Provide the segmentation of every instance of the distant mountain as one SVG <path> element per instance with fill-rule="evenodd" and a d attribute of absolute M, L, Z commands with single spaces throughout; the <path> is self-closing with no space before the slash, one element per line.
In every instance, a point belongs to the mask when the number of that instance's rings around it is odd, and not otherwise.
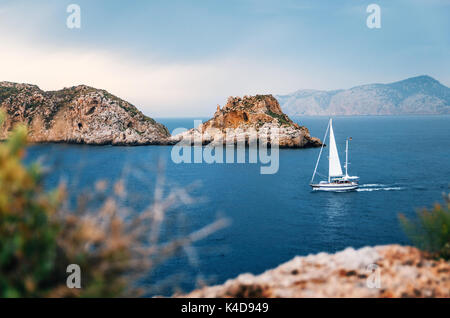
<path fill-rule="evenodd" d="M 329 91 L 313 90 L 299 90 L 291 94 L 276 96 L 284 112 L 289 116 L 308 115 L 391 115 L 414 114 L 450 114 L 450 89 L 431 77 L 423 75 L 388 84 L 372 84 L 357 86 L 349 89 Z"/>

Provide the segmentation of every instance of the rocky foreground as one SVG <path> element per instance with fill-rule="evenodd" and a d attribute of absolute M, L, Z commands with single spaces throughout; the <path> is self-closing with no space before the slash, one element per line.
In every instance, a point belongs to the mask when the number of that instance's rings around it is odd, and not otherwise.
<path fill-rule="evenodd" d="M 171 139 L 175 142 L 182 140 L 187 141 L 193 144 L 197 142 L 204 145 L 209 144 L 226 144 L 243 142 L 248 145 L 250 140 L 261 139 L 263 135 L 271 145 L 276 144 L 282 148 L 297 148 L 320 147 L 322 144 L 318 138 L 311 137 L 308 129 L 293 122 L 288 116 L 283 113 L 277 100 L 271 95 L 255 95 L 257 96 L 230 97 L 223 109 L 218 105 L 213 118 L 195 128 L 183 133 L 173 136 Z M 276 132 L 277 140 L 272 137 Z"/>
<path fill-rule="evenodd" d="M 5 124 L 0 129 L 0 139 L 6 139 L 8 132 L 17 123 L 27 123 L 29 130 L 29 142 L 55 142 L 78 143 L 98 145 L 108 144 L 117 145 L 134 145 L 167 144 L 170 135 L 166 127 L 141 113 L 136 107 L 104 90 L 97 89 L 83 85 L 76 86 L 56 91 L 43 91 L 34 85 L 5 82 L 0 82 L 0 110 L 4 110 L 7 114 Z"/>
<path fill-rule="evenodd" d="M 304 257 L 298 257 L 260 275 L 243 274 L 234 279 L 229 280 L 223 285 L 208 287 L 194 291 L 181 297 L 206 297 L 210 298 L 221 297 L 450 297 L 450 262 L 429 259 L 420 251 L 414 247 L 395 245 L 367 247 L 356 250 L 349 248 L 334 254 L 321 253 Z"/>

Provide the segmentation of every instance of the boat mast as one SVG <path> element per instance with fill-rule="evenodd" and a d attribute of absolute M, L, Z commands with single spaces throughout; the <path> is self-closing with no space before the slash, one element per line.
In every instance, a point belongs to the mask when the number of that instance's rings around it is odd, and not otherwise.
<path fill-rule="evenodd" d="M 345 169 L 345 175 L 348 176 L 348 139 L 349 141 L 348 137 L 346 140 L 346 151 L 345 149 L 346 154 Z"/>
<path fill-rule="evenodd" d="M 330 168 L 331 152 L 331 133 L 329 138 L 330 140 L 329 154 L 328 158 L 329 162 L 329 166 L 328 179 L 328 183 L 330 183 Z M 331 128 L 332 130 L 332 118 L 330 118 L 329 125 Z"/>
<path fill-rule="evenodd" d="M 315 168 L 310 182 L 312 184 L 317 170 L 319 161 L 323 150 L 323 148 L 325 144 L 325 140 L 328 133 L 329 127 L 330 127 L 331 119 L 330 120 L 327 127 L 324 137 L 322 140 L 322 144 L 317 161 L 316 162 Z"/>

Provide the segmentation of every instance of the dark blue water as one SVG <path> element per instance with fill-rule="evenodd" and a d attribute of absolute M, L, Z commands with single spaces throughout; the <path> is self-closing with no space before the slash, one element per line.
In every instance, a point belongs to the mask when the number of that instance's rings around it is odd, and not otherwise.
<path fill-rule="evenodd" d="M 29 148 L 27 162 L 42 157 L 52 171 L 47 180 L 47 187 L 54 187 L 63 177 L 67 182 L 72 195 L 92 186 L 96 180 L 104 179 L 114 181 L 127 169 L 127 190 L 130 195 L 126 204 L 140 210 L 151 201 L 158 161 L 164 162 L 168 188 L 174 185 L 184 186 L 201 181 L 192 194 L 208 199 L 194 205 L 183 207 L 170 212 L 167 217 L 177 221 L 184 214 L 184 221 L 176 223 L 175 229 L 185 234 L 214 221 L 219 213 L 233 221 L 230 226 L 195 244 L 197 262 L 190 262 L 185 253 L 181 252 L 157 269 L 144 283 L 149 284 L 166 279 L 167 284 L 161 284 L 159 289 L 148 292 L 170 294 L 175 286 L 186 291 L 195 288 L 198 279 L 211 283 L 220 283 L 243 272 L 260 273 L 296 256 L 325 251 L 332 252 L 349 247 L 394 243 L 409 243 L 399 227 L 398 212 L 414 217 L 416 208 L 427 206 L 442 200 L 441 193 L 449 191 L 450 173 L 450 116 L 404 117 L 336 117 L 333 122 L 339 151 L 344 162 L 345 137 L 353 137 L 350 146 L 350 174 L 360 176 L 362 187 L 358 192 L 338 193 L 311 192 L 308 184 L 320 149 L 280 149 L 280 169 L 275 175 L 260 175 L 260 164 L 174 164 L 170 159 L 171 147 L 161 146 L 127 147 L 60 145 L 37 145 Z M 303 117 L 299 122 L 309 128 L 312 135 L 322 139 L 327 125 L 328 117 Z M 171 130 L 178 127 L 192 128 L 193 119 L 158 119 Z M 318 171 L 326 175 L 326 152 Z"/>

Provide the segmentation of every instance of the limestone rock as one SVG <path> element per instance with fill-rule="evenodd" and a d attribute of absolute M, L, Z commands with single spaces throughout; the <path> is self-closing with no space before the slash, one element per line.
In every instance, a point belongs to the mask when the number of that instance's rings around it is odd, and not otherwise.
<path fill-rule="evenodd" d="M 268 136 L 270 144 L 278 143 L 279 147 L 292 148 L 320 147 L 322 144 L 318 138 L 311 137 L 308 129 L 293 122 L 288 116 L 283 113 L 277 100 L 271 95 L 255 95 L 257 96 L 229 97 L 226 105 L 222 108 L 218 106 L 213 118 L 202 124 L 198 127 L 172 137 L 172 141 L 189 140 L 193 143 L 196 141 L 202 144 L 232 142 L 237 143 L 241 140 L 248 144 L 250 140 L 262 135 Z M 270 134 L 277 130 L 278 140 L 270 140 Z"/>
<path fill-rule="evenodd" d="M 29 125 L 29 142 L 65 142 L 69 143 L 127 145 L 167 144 L 170 135 L 166 127 L 141 113 L 136 107 L 104 90 L 97 89 L 83 85 L 76 86 L 56 91 L 43 91 L 34 85 L 5 82 L 0 82 L 0 109 L 4 110 L 7 115 L 6 122 L 0 130 L 0 139 L 4 139 L 15 124 L 20 122 Z"/>
<path fill-rule="evenodd" d="M 222 285 L 201 288 L 181 297 L 206 297 L 210 298 L 223 297 L 450 297 L 450 262 L 442 260 L 435 260 L 427 258 L 425 254 L 413 247 L 396 245 L 385 245 L 387 246 L 366 247 L 356 250 L 352 248 L 333 254 L 321 253 L 304 257 L 298 257 L 260 275 L 243 274 L 234 279 L 230 279 Z M 379 273 L 379 286 L 375 279 Z"/>

